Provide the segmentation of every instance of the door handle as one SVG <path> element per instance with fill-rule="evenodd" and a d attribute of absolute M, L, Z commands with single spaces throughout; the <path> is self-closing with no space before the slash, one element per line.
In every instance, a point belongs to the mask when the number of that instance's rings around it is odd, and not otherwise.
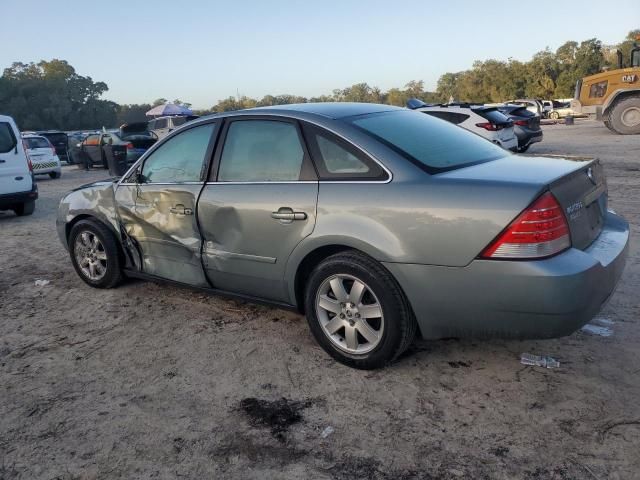
<path fill-rule="evenodd" d="M 272 212 L 270 216 L 274 219 L 279 220 L 283 223 L 290 223 L 293 221 L 307 220 L 307 214 L 304 212 L 294 212 L 291 208 L 287 207 L 282 207 L 276 212 Z"/>
<path fill-rule="evenodd" d="M 170 213 L 178 215 L 193 215 L 193 210 L 190 208 L 186 207 L 182 204 L 176 204 L 178 205 L 174 206 L 169 209 Z"/>

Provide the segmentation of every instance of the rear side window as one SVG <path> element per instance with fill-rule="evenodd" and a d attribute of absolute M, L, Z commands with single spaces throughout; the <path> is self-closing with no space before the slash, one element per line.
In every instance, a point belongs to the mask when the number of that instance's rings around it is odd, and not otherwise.
<path fill-rule="evenodd" d="M 176 183 L 201 181 L 202 171 L 210 141 L 215 130 L 216 124 L 212 123 L 199 126 L 183 131 L 160 146 L 147 158 L 143 165 L 142 176 L 144 183 Z"/>
<path fill-rule="evenodd" d="M 590 86 L 589 93 L 589 98 L 600 98 L 605 96 L 607 90 L 608 82 L 607 80 L 600 82 L 596 83 Z"/>
<path fill-rule="evenodd" d="M 173 120 L 173 125 L 175 126 L 179 126 L 184 124 L 185 122 L 186 124 L 186 118 L 184 117 L 174 117 Z"/>
<path fill-rule="evenodd" d="M 372 180 L 385 180 L 388 176 L 379 165 L 347 142 L 330 133 L 318 128 L 307 125 L 303 129 L 321 180 L 351 180 L 355 179 Z"/>
<path fill-rule="evenodd" d="M 410 111 L 392 111 L 365 115 L 345 119 L 369 135 L 385 144 L 428 172 L 434 173 L 463 167 L 504 157 L 510 154 L 498 146 L 479 136 L 446 122 L 442 122 L 420 112 Z"/>
<path fill-rule="evenodd" d="M 302 147 L 296 126 L 292 123 L 267 120 L 242 120 L 233 122 L 229 125 L 220 161 L 218 176 L 218 182 L 263 182 L 296 181 L 300 180 L 304 163 L 304 151 Z"/>
<path fill-rule="evenodd" d="M 6 122 L 0 122 L 0 153 L 6 153 L 12 150 L 16 147 L 17 143 L 16 137 L 10 124 Z"/>
<path fill-rule="evenodd" d="M 165 128 L 167 127 L 168 123 L 167 119 L 157 119 L 156 121 L 155 119 L 155 124 L 154 128 L 156 129 Z"/>
<path fill-rule="evenodd" d="M 45 148 L 49 148 L 51 147 L 48 141 L 44 138 L 28 138 L 24 139 L 28 149 Z"/>

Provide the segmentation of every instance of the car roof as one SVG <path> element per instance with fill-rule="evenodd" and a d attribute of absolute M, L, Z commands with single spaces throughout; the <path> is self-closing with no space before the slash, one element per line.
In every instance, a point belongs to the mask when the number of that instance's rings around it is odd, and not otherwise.
<path fill-rule="evenodd" d="M 252 108 L 241 111 L 247 113 L 258 113 L 271 112 L 275 113 L 298 112 L 322 116 L 327 118 L 336 119 L 360 115 L 390 111 L 400 111 L 406 109 L 394 106 L 368 103 L 342 102 L 321 102 L 319 103 L 305 103 Z"/>

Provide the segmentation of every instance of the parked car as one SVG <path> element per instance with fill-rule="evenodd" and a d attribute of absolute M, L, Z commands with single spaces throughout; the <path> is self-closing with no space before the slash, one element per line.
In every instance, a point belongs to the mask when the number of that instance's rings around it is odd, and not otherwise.
<path fill-rule="evenodd" d="M 537 115 L 542 118 L 545 116 L 545 110 L 542 101 L 535 99 L 514 99 L 504 103 L 512 104 L 516 104 L 525 106 L 529 111 Z"/>
<path fill-rule="evenodd" d="M 118 181 L 102 181 L 72 191 L 60 201 L 56 230 L 80 278 L 93 288 L 113 288 L 126 276 L 168 281 L 250 300 L 255 299 L 305 311 L 312 334 L 329 355 L 358 369 L 381 367 L 399 356 L 410 344 L 417 329 L 424 338 L 494 336 L 546 338 L 570 334 L 592 319 L 612 293 L 625 265 L 629 236 L 629 224 L 607 208 L 607 187 L 600 162 L 516 156 L 474 134 L 425 114 L 386 105 L 347 103 L 312 103 L 228 112 L 193 121 L 156 144 Z"/>
<path fill-rule="evenodd" d="M 68 147 L 68 135 L 64 132 L 52 130 L 42 131 L 36 132 L 36 135 L 44 136 L 48 139 L 55 148 L 57 156 L 61 160 L 67 162 L 69 165 L 71 162 L 69 158 Z"/>
<path fill-rule="evenodd" d="M 89 168 L 96 165 L 108 169 L 107 153 L 105 150 L 105 146 L 121 146 L 126 148 L 126 161 L 129 165 L 134 162 L 154 144 L 157 140 L 155 133 L 151 132 L 146 129 L 146 122 L 141 123 L 125 124 L 118 130 L 92 134 L 88 135 L 78 146 L 83 163 L 78 166 Z"/>
<path fill-rule="evenodd" d="M 547 114 L 548 118 L 553 119 L 557 119 L 564 118 L 568 116 L 576 116 L 575 112 L 570 106 L 570 102 L 554 102 L 553 107 Z"/>
<path fill-rule="evenodd" d="M 179 115 L 177 116 L 168 116 L 158 117 L 149 121 L 148 124 L 148 130 L 154 132 L 158 138 L 163 138 L 175 129 L 190 121 L 200 118 L 195 115 Z"/>
<path fill-rule="evenodd" d="M 540 117 L 526 109 L 524 106 L 507 104 L 497 108 L 510 119 L 514 125 L 514 131 L 518 141 L 518 145 L 517 152 L 522 153 L 526 151 L 534 143 L 542 141 L 543 133 L 540 124 Z"/>
<path fill-rule="evenodd" d="M 35 202 L 38 197 L 37 185 L 33 177 L 31 165 L 22 143 L 19 131 L 13 119 L 8 116 L 0 115 L 0 210 L 13 210 L 18 216 L 31 215 L 35 208 Z"/>
<path fill-rule="evenodd" d="M 408 107 L 440 119 L 445 120 L 475 133 L 506 149 L 516 151 L 518 147 L 518 141 L 515 134 L 512 121 L 504 115 L 495 107 L 486 107 L 478 105 L 467 105 L 463 104 L 453 105 L 427 105 L 419 101 L 421 103 L 412 102 L 408 103 Z"/>
<path fill-rule="evenodd" d="M 60 159 L 57 155 L 56 150 L 49 140 L 46 137 L 37 135 L 23 135 L 22 140 L 27 155 L 31 162 L 34 175 L 41 174 L 47 174 L 53 179 L 60 178 L 62 172 Z"/>

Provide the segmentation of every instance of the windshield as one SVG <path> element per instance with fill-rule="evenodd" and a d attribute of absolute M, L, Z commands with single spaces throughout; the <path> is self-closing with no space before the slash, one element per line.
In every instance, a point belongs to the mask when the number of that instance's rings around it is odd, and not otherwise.
<path fill-rule="evenodd" d="M 511 154 L 493 143 L 448 122 L 415 111 L 395 111 L 378 113 L 354 117 L 346 120 L 373 137 L 381 141 L 430 173 L 436 173 L 472 165 L 504 157 Z"/>

